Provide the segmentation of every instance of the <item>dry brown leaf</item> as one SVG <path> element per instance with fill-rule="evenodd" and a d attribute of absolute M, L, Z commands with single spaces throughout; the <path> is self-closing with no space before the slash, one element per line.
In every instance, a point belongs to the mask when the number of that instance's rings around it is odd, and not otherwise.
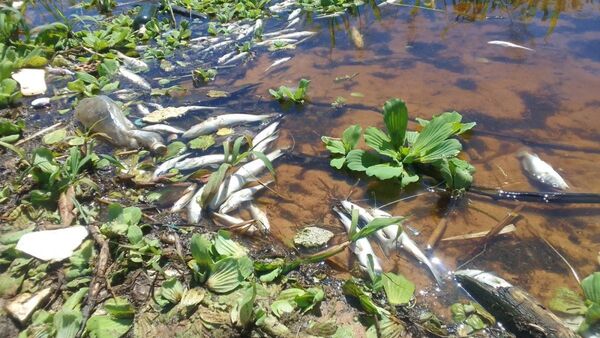
<path fill-rule="evenodd" d="M 58 202 L 58 208 L 61 219 L 62 226 L 70 226 L 76 218 L 76 211 L 74 208 L 73 200 L 75 197 L 75 191 L 73 186 L 69 186 L 67 189 L 60 194 Z"/>

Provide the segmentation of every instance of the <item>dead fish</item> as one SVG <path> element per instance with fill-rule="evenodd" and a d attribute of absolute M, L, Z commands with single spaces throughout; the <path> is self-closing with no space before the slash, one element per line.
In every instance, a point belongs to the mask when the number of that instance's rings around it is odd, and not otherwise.
<path fill-rule="evenodd" d="M 242 219 L 228 215 L 214 212 L 213 211 L 212 215 L 215 222 L 221 225 L 229 227 L 236 227 L 235 231 L 241 232 L 242 233 L 251 235 L 257 232 L 258 230 L 254 224 L 254 222 L 249 223 Z M 248 223 L 241 226 L 238 226 L 245 223 Z"/>
<path fill-rule="evenodd" d="M 301 31 L 299 32 L 295 32 L 284 34 L 271 38 L 270 40 L 293 39 L 300 39 L 302 38 L 311 37 L 316 34 L 316 32 L 308 31 Z"/>
<path fill-rule="evenodd" d="M 425 254 L 409 236 L 404 230 L 398 235 L 398 226 L 389 226 L 383 229 L 382 229 L 391 240 L 391 244 L 395 247 L 398 243 L 405 250 L 422 263 L 426 265 L 438 284 L 442 284 L 443 281 L 438 271 L 430 260 Z M 368 210 L 374 218 L 389 218 L 394 216 L 378 208 L 372 208 Z"/>
<path fill-rule="evenodd" d="M 149 102 L 145 102 L 146 105 L 151 107 L 156 110 L 164 109 L 165 108 L 161 105 L 157 103 Z"/>
<path fill-rule="evenodd" d="M 259 191 L 263 189 L 269 184 L 274 181 L 269 181 L 264 183 L 264 185 L 260 184 L 249 188 L 245 188 L 238 191 L 230 195 L 220 207 L 219 212 L 225 214 L 237 209 L 244 203 L 253 200 L 255 194 Z"/>
<path fill-rule="evenodd" d="M 219 58 L 217 61 L 218 64 L 221 64 L 231 58 L 236 52 L 237 51 L 233 51 L 231 52 L 226 54 Z"/>
<path fill-rule="evenodd" d="M 286 26 L 286 28 L 292 27 L 298 23 L 300 22 L 300 17 L 299 19 L 298 17 L 294 19 L 289 22 Z"/>
<path fill-rule="evenodd" d="M 211 165 L 220 164 L 224 162 L 225 158 L 225 154 L 213 154 L 209 155 L 206 155 L 198 157 L 194 157 L 185 159 L 175 164 L 174 168 L 181 171 L 188 170 L 192 170 L 203 167 Z"/>
<path fill-rule="evenodd" d="M 284 63 L 290 60 L 292 58 L 290 57 L 283 57 L 285 58 L 281 58 L 274 61 L 270 66 L 265 69 L 265 72 L 271 69 L 272 68 Z"/>
<path fill-rule="evenodd" d="M 255 205 L 254 204 L 250 202 L 247 207 L 251 214 L 253 218 L 256 222 L 258 226 L 261 231 L 266 233 L 270 232 L 270 225 L 267 214 Z"/>
<path fill-rule="evenodd" d="M 522 167 L 531 178 L 543 184 L 548 185 L 556 189 L 563 190 L 567 190 L 569 187 L 562 177 L 547 163 L 542 160 L 535 154 L 531 154 L 525 151 L 521 151 L 517 155 L 521 160 Z"/>
<path fill-rule="evenodd" d="M 266 33 L 263 34 L 263 38 L 269 38 L 281 35 L 285 33 L 288 33 L 296 31 L 294 30 L 296 29 L 287 28 L 277 31 Z"/>
<path fill-rule="evenodd" d="M 364 48 L 364 42 L 362 34 L 361 34 L 355 26 L 350 27 L 350 36 L 352 41 L 356 48 L 360 49 Z"/>
<path fill-rule="evenodd" d="M 209 204 L 209 208 L 212 210 L 216 210 L 230 195 L 239 190 L 248 182 L 255 180 L 257 175 L 261 173 L 266 168 L 264 163 L 261 159 L 256 159 L 245 164 L 238 169 L 235 173 L 224 180 L 219 189 Z M 283 155 L 283 151 L 279 149 L 265 155 L 271 162 Z"/>
<path fill-rule="evenodd" d="M 137 109 L 140 114 L 145 116 L 146 115 L 150 114 L 150 112 L 148 108 L 142 104 L 139 103 L 135 105 Z"/>
<path fill-rule="evenodd" d="M 283 11 L 290 7 L 294 6 L 296 3 L 296 1 L 294 0 L 285 0 L 269 7 L 269 10 L 274 13 L 278 13 Z"/>
<path fill-rule="evenodd" d="M 242 52 L 238 54 L 231 58 L 225 62 L 224 61 L 224 65 L 232 63 L 237 61 L 249 55 L 249 53 L 247 52 Z"/>
<path fill-rule="evenodd" d="M 496 40 L 492 40 L 494 41 L 488 41 L 487 43 L 489 44 L 501 46 L 503 47 L 514 48 L 522 49 L 534 52 L 536 50 L 520 45 L 516 44 L 506 41 Z"/>
<path fill-rule="evenodd" d="M 34 108 L 39 108 L 44 107 L 50 105 L 51 100 L 47 97 L 42 97 L 36 99 L 31 102 L 31 106 Z"/>
<path fill-rule="evenodd" d="M 255 115 L 249 114 L 226 114 L 222 115 L 211 117 L 200 123 L 192 127 L 181 136 L 186 139 L 191 139 L 203 135 L 209 134 L 218 130 L 218 129 L 244 123 L 257 122 L 265 120 L 277 116 L 273 114 Z"/>
<path fill-rule="evenodd" d="M 568 328 L 563 324 L 561 319 L 549 311 L 534 298 L 521 288 L 514 286 L 505 280 L 487 272 L 467 269 L 455 271 L 454 276 L 460 284 L 470 295 L 496 318 L 510 332 L 519 337 L 539 337 L 574 338 L 579 336 Z"/>
<path fill-rule="evenodd" d="M 275 140 L 278 136 L 278 131 L 277 129 L 279 125 L 279 120 L 266 127 L 262 130 L 253 138 L 252 143 L 252 150 L 261 152 L 265 151 L 269 143 Z"/>
<path fill-rule="evenodd" d="M 120 67 L 119 68 L 119 73 L 121 76 L 132 84 L 137 86 L 142 89 L 149 91 L 153 90 L 152 89 L 151 85 L 143 78 L 139 75 L 133 72 L 122 66 Z"/>
<path fill-rule="evenodd" d="M 345 201 L 341 201 L 341 205 L 345 212 L 350 215 L 352 214 L 353 210 L 358 210 L 359 217 L 362 221 L 362 225 L 361 227 L 366 225 L 371 222 L 374 218 L 367 210 L 347 200 L 343 200 Z M 395 238 L 391 238 L 386 235 L 383 230 L 377 230 L 374 234 L 381 247 L 387 255 L 389 250 L 391 241 Z"/>
<path fill-rule="evenodd" d="M 201 220 L 202 212 L 202 207 L 199 202 L 199 200 L 202 195 L 205 186 L 201 186 L 192 197 L 187 206 L 187 218 L 189 223 L 193 224 L 197 224 Z"/>
<path fill-rule="evenodd" d="M 142 130 L 152 131 L 157 132 L 163 133 L 178 134 L 183 134 L 184 130 L 168 125 L 164 124 L 152 124 L 154 125 L 149 125 L 142 128 Z"/>
<path fill-rule="evenodd" d="M 176 163 L 180 161 L 191 154 L 187 153 L 182 155 L 173 158 L 164 162 L 156 168 L 153 174 L 152 178 L 155 179 L 167 172 L 172 168 L 173 168 Z"/>
<path fill-rule="evenodd" d="M 289 14 L 287 21 L 291 21 L 298 17 L 300 14 L 302 10 L 301 8 L 298 8 L 294 10 Z"/>
<path fill-rule="evenodd" d="M 366 271 L 369 265 L 369 254 L 372 258 L 373 264 L 373 270 L 377 273 L 382 273 L 383 271 L 379 259 L 375 254 L 369 242 L 366 238 L 361 238 L 350 245 L 351 251 L 355 253 L 359 261 L 361 268 Z M 340 220 L 344 226 L 347 232 L 349 232 L 351 228 L 352 222 L 350 218 L 344 213 L 340 210 L 336 208 L 332 209 L 337 213 Z"/>
<path fill-rule="evenodd" d="M 149 67 L 145 62 L 136 58 L 130 57 L 118 51 L 115 51 L 115 52 L 117 56 L 123 63 L 127 68 L 132 69 L 138 71 L 146 71 L 150 68 Z"/>
<path fill-rule="evenodd" d="M 212 45 L 200 52 L 205 53 L 215 50 L 216 50 L 223 47 L 228 45 L 234 42 L 233 40 L 229 40 L 229 39 Z"/>
<path fill-rule="evenodd" d="M 181 211 L 190 201 L 194 195 L 197 189 L 197 184 L 193 183 L 188 187 L 183 192 L 181 197 L 175 202 L 171 208 L 171 212 L 174 213 Z"/>
<path fill-rule="evenodd" d="M 71 76 L 75 75 L 75 73 L 68 69 L 62 68 L 60 68 L 48 66 L 47 65 L 46 70 L 49 74 L 63 76 Z"/>

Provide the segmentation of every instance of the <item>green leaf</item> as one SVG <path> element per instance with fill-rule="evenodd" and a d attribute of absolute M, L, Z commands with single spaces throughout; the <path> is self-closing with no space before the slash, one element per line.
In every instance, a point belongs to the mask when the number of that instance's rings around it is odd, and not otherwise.
<path fill-rule="evenodd" d="M 212 247 L 212 243 L 202 235 L 194 234 L 191 239 L 190 248 L 192 255 L 200 270 L 200 273 L 203 274 L 210 270 L 213 264 L 212 257 L 211 259 L 210 251 Z"/>
<path fill-rule="evenodd" d="M 452 318 L 454 322 L 458 323 L 462 323 L 467 317 L 467 315 L 464 304 L 460 303 L 455 303 L 451 305 L 450 309 L 452 314 Z"/>
<path fill-rule="evenodd" d="M 455 130 L 453 124 L 448 122 L 442 118 L 433 118 L 430 123 L 427 124 L 420 133 L 412 147 L 411 147 L 408 155 L 410 159 L 417 158 L 426 154 L 445 140 L 454 134 Z"/>
<path fill-rule="evenodd" d="M 369 127 L 365 129 L 364 136 L 366 144 L 373 149 L 382 155 L 384 155 L 395 159 L 399 156 L 395 149 L 393 144 L 392 144 L 389 136 L 382 131 L 377 128 L 373 127 Z"/>
<path fill-rule="evenodd" d="M 172 304 L 175 304 L 179 303 L 183 296 L 185 290 L 181 282 L 176 278 L 171 278 L 165 281 L 164 281 L 161 287 L 160 292 L 161 296 Z"/>
<path fill-rule="evenodd" d="M 438 160 L 451 158 L 459 154 L 462 149 L 462 146 L 458 140 L 454 139 L 448 139 L 443 141 L 425 154 L 421 155 L 418 160 L 422 163 L 431 163 Z"/>
<path fill-rule="evenodd" d="M 258 151 L 251 151 L 250 153 L 256 157 L 256 158 L 261 160 L 274 178 L 276 175 L 272 164 L 268 157 L 263 153 Z"/>
<path fill-rule="evenodd" d="M 355 171 L 366 171 L 368 167 L 376 165 L 380 163 L 379 159 L 376 154 L 362 150 L 354 149 L 356 150 L 352 150 L 346 155 L 345 162 L 348 169 Z"/>
<path fill-rule="evenodd" d="M 236 304 L 231 314 L 231 318 L 232 322 L 239 326 L 244 327 L 251 322 L 254 310 L 254 303 L 256 295 L 256 284 L 253 284 L 248 287 L 244 289 L 241 297 Z"/>
<path fill-rule="evenodd" d="M 594 272 L 581 281 L 581 285 L 585 295 L 586 299 L 592 302 L 600 304 L 600 272 Z"/>
<path fill-rule="evenodd" d="M 83 317 L 81 312 L 77 310 L 66 310 L 64 309 L 54 314 L 53 321 L 54 327 L 56 330 L 55 338 L 72 338 L 76 337 L 80 327 Z"/>
<path fill-rule="evenodd" d="M 247 254 L 246 249 L 230 239 L 230 233 L 220 229 L 215 240 L 215 249 L 219 255 L 236 258 L 245 257 Z"/>
<path fill-rule="evenodd" d="M 87 321 L 86 326 L 86 330 L 91 338 L 116 338 L 120 337 L 124 335 L 128 332 L 132 324 L 132 319 L 123 319 L 125 318 L 118 319 L 103 315 L 96 315 L 98 316 L 93 316 Z"/>
<path fill-rule="evenodd" d="M 143 235 L 142 231 L 140 227 L 136 225 L 132 225 L 128 227 L 127 234 L 128 239 L 131 244 L 136 244 L 142 241 L 143 237 Z"/>
<path fill-rule="evenodd" d="M 216 293 L 227 293 L 235 289 L 239 286 L 242 279 L 238 270 L 238 266 L 236 260 L 232 258 L 225 258 L 216 262 L 206 283 L 206 286 L 212 291 Z"/>
<path fill-rule="evenodd" d="M 386 102 L 383 107 L 384 121 L 392 143 L 395 149 L 398 150 L 404 145 L 405 137 L 408 121 L 408 111 L 404 101 L 397 99 L 391 99 Z"/>
<path fill-rule="evenodd" d="M 401 275 L 389 272 L 382 275 L 383 285 L 388 301 L 392 305 L 400 305 L 409 303 L 413 295 L 415 290 L 415 286 L 412 282 Z"/>
<path fill-rule="evenodd" d="M 381 180 L 383 180 L 400 177 L 406 172 L 402 166 L 395 166 L 390 163 L 383 163 L 371 166 L 366 169 L 366 174 L 369 176 L 374 176 Z"/>
<path fill-rule="evenodd" d="M 280 317 L 285 313 L 291 313 L 294 311 L 295 307 L 292 301 L 287 299 L 283 299 L 281 300 L 277 300 L 272 303 L 271 304 L 271 311 L 275 316 L 279 318 Z"/>
<path fill-rule="evenodd" d="M 549 308 L 554 311 L 568 314 L 577 315 L 583 315 L 587 310 L 585 303 L 577 293 L 567 288 L 562 287 L 556 290 L 553 297 L 549 303 Z"/>
<path fill-rule="evenodd" d="M 210 199 L 218 190 L 225 177 L 227 170 L 232 166 L 228 163 L 223 163 L 216 172 L 212 173 L 207 183 L 204 187 L 204 189 L 200 198 L 200 204 L 203 206 L 207 204 Z"/>
<path fill-rule="evenodd" d="M 362 128 L 358 125 L 351 125 L 350 127 L 346 128 L 342 135 L 342 139 L 344 150 L 344 154 L 354 149 L 358 142 L 362 131 Z"/>
<path fill-rule="evenodd" d="M 399 224 L 405 219 L 402 217 L 390 217 L 388 218 L 376 218 L 370 222 L 368 224 L 355 234 L 351 236 L 351 241 L 354 242 L 361 238 L 365 238 L 369 236 L 375 232 L 388 226 L 395 224 Z"/>
<path fill-rule="evenodd" d="M 117 298 L 112 298 L 108 300 L 104 303 L 104 309 L 114 318 L 132 318 L 135 314 L 135 309 L 127 299 L 120 297 L 115 297 Z"/>
<path fill-rule="evenodd" d="M 487 327 L 487 324 L 483 321 L 479 315 L 473 314 L 469 316 L 468 316 L 464 323 L 472 328 L 477 331 L 477 330 L 481 330 Z"/>
<path fill-rule="evenodd" d="M 327 136 L 322 136 L 321 139 L 322 141 L 325 145 L 326 149 L 330 151 L 333 154 L 339 154 L 344 155 L 346 154 L 346 150 L 344 144 L 341 140 L 332 138 Z"/>
<path fill-rule="evenodd" d="M 330 165 L 335 168 L 337 169 L 341 169 L 343 166 L 345 162 L 346 158 L 344 157 L 340 157 L 338 158 L 334 158 L 330 160 Z"/>
<path fill-rule="evenodd" d="M 15 123 L 5 118 L 0 118 L 0 136 L 4 136 L 18 134 L 22 133 L 23 125 L 22 121 Z"/>
<path fill-rule="evenodd" d="M 192 149 L 196 149 L 205 150 L 209 148 L 215 144 L 215 139 L 213 135 L 202 135 L 188 142 L 188 146 Z"/>

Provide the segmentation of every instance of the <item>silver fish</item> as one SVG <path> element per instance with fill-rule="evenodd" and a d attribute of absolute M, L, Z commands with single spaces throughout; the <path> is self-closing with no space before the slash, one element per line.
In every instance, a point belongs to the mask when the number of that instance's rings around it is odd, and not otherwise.
<path fill-rule="evenodd" d="M 219 49 L 220 48 L 228 45 L 234 42 L 234 41 L 229 39 L 212 45 L 202 51 L 204 53 L 210 52 L 210 51 Z"/>
<path fill-rule="evenodd" d="M 122 66 L 120 67 L 119 68 L 119 74 L 126 80 L 142 89 L 149 91 L 153 90 L 152 89 L 151 85 L 143 78 L 139 75 L 133 72 Z"/>
<path fill-rule="evenodd" d="M 64 68 L 60 68 L 48 66 L 47 65 L 46 70 L 49 74 L 63 76 L 71 76 L 75 75 L 75 73 L 68 69 Z"/>
<path fill-rule="evenodd" d="M 206 155 L 198 157 L 194 157 L 185 159 L 175 164 L 174 168 L 181 171 L 186 170 L 193 170 L 199 168 L 223 163 L 225 160 L 225 154 L 212 154 L 210 155 Z"/>
<path fill-rule="evenodd" d="M 214 221 L 222 225 L 230 227 L 232 226 L 236 226 L 247 221 L 239 218 L 224 214 L 213 212 L 212 214 Z M 251 235 L 259 231 L 253 223 L 250 223 L 236 229 L 236 231 Z"/>
<path fill-rule="evenodd" d="M 181 211 L 191 200 L 192 198 L 195 194 L 197 188 L 197 184 L 193 183 L 187 188 L 185 190 L 182 195 L 174 204 L 171 209 L 171 212 L 174 213 Z"/>
<path fill-rule="evenodd" d="M 283 11 L 290 7 L 294 6 L 296 3 L 296 1 L 294 0 L 285 0 L 269 7 L 269 10 L 274 13 L 278 13 Z"/>
<path fill-rule="evenodd" d="M 350 244 L 350 249 L 357 257 L 359 261 L 360 265 L 363 270 L 367 270 L 369 265 L 369 261 L 368 256 L 371 255 L 373 262 L 373 270 L 377 273 L 382 273 L 383 271 L 379 259 L 375 254 L 369 242 L 366 238 L 362 238 Z M 350 218 L 344 213 L 336 208 L 333 209 L 337 213 L 340 220 L 348 233 L 350 231 L 352 222 Z"/>
<path fill-rule="evenodd" d="M 362 35 L 354 25 L 350 29 L 350 36 L 352 41 L 356 48 L 360 49 L 364 48 L 364 40 Z"/>
<path fill-rule="evenodd" d="M 182 137 L 186 139 L 191 139 L 203 135 L 209 134 L 216 131 L 221 128 L 235 125 L 245 123 L 262 121 L 276 116 L 273 114 L 258 115 L 246 114 L 223 114 L 225 115 L 214 116 L 207 119 L 199 124 L 195 125 L 185 132 Z"/>
<path fill-rule="evenodd" d="M 142 128 L 142 130 L 167 133 L 176 134 L 183 134 L 184 132 L 185 131 L 178 128 L 164 124 L 152 124 L 154 125 L 149 125 Z"/>
<path fill-rule="evenodd" d="M 404 249 L 411 254 L 422 263 L 426 265 L 438 284 L 442 284 L 442 279 L 437 269 L 436 269 L 431 261 L 417 245 L 408 235 L 404 230 L 398 235 L 398 226 L 391 226 L 383 229 L 391 239 L 391 241 L 395 241 L 397 237 L 397 243 Z M 373 217 L 378 218 L 388 218 L 393 216 L 382 210 L 375 208 L 369 210 Z"/>
<path fill-rule="evenodd" d="M 267 214 L 255 205 L 252 202 L 248 203 L 248 208 L 253 218 L 256 222 L 260 230 L 266 233 L 270 231 L 270 225 Z"/>
<path fill-rule="evenodd" d="M 217 62 L 219 64 L 221 64 L 229 59 L 234 55 L 236 54 L 236 51 L 232 51 L 232 52 L 225 54 L 218 59 Z"/>
<path fill-rule="evenodd" d="M 235 173 L 224 180 L 219 189 L 209 204 L 209 208 L 212 210 L 216 210 L 231 194 L 241 189 L 247 182 L 255 180 L 256 176 L 265 169 L 265 165 L 263 161 L 259 159 L 256 159 L 241 166 Z M 265 155 L 271 162 L 283 155 L 283 151 L 279 149 Z"/>
<path fill-rule="evenodd" d="M 298 8 L 294 10 L 289 14 L 287 21 L 291 21 L 298 17 L 300 14 L 302 10 L 301 8 Z"/>
<path fill-rule="evenodd" d="M 249 188 L 245 188 L 231 194 L 224 202 L 220 207 L 219 210 L 220 213 L 228 213 L 240 207 L 244 203 L 252 200 L 255 194 L 259 191 L 265 188 L 266 184 L 267 185 L 273 182 L 269 181 L 264 183 L 264 185 L 259 184 L 255 186 Z"/>
<path fill-rule="evenodd" d="M 147 71 L 149 68 L 147 64 L 145 62 L 135 58 L 130 57 L 118 51 L 115 51 L 118 58 L 123 62 L 126 67 L 134 70 L 143 71 Z"/>
<path fill-rule="evenodd" d="M 139 113 L 143 115 L 147 115 L 151 113 L 150 112 L 148 108 L 142 104 L 138 103 L 137 105 L 136 103 L 136 107 Z"/>
<path fill-rule="evenodd" d="M 365 225 L 372 221 L 376 217 L 374 217 L 365 209 L 351 202 L 345 200 L 340 203 L 345 212 L 351 215 L 353 209 L 357 210 L 360 218 Z M 380 229 L 374 233 L 375 237 L 386 254 L 388 254 L 391 247 L 391 243 L 395 238 L 388 237 L 382 229 Z M 391 225 L 389 227 L 396 227 L 398 226 Z"/>
<path fill-rule="evenodd" d="M 201 186 L 192 197 L 187 206 L 187 218 L 189 223 L 193 224 L 197 224 L 201 220 L 202 212 L 202 207 L 198 201 L 202 194 L 205 186 Z"/>
<path fill-rule="evenodd" d="M 542 160 L 535 154 L 531 154 L 524 151 L 517 154 L 517 155 L 521 160 L 522 167 L 531 178 L 538 181 L 543 184 L 548 185 L 556 189 L 563 190 L 567 190 L 569 187 L 562 177 L 552 168 L 552 166 Z"/>
<path fill-rule="evenodd" d="M 45 107 L 46 106 L 50 105 L 51 99 L 47 97 L 42 97 L 36 99 L 31 102 L 31 106 L 35 108 Z"/>
<path fill-rule="evenodd" d="M 180 161 L 191 154 L 187 153 L 182 155 L 173 158 L 164 162 L 156 168 L 153 174 L 152 178 L 155 179 L 167 172 L 172 168 L 173 168 L 176 163 Z"/>
<path fill-rule="evenodd" d="M 232 63 L 241 59 L 249 55 L 249 53 L 247 52 L 242 52 L 238 54 L 231 58 L 225 62 L 224 61 L 224 65 L 231 63 Z"/>
<path fill-rule="evenodd" d="M 504 47 L 512 48 L 516 48 L 530 51 L 534 51 L 536 50 L 520 45 L 516 44 L 506 41 L 496 40 L 492 40 L 494 41 L 488 41 L 488 44 L 496 45 Z"/>
<path fill-rule="evenodd" d="M 265 72 L 271 69 L 272 68 L 284 63 L 290 60 L 292 58 L 290 57 L 283 57 L 285 58 L 281 58 L 274 61 L 270 66 L 265 69 Z"/>
<path fill-rule="evenodd" d="M 281 30 L 273 32 L 265 33 L 263 35 L 264 38 L 269 38 L 281 35 L 285 33 L 295 32 L 294 31 L 296 30 L 291 28 L 286 28 Z"/>
<path fill-rule="evenodd" d="M 294 19 L 289 22 L 286 26 L 286 28 L 292 27 L 298 23 L 300 22 L 300 18 L 298 17 Z"/>
<path fill-rule="evenodd" d="M 155 109 L 156 110 L 160 110 L 165 108 L 161 105 L 156 103 L 150 102 L 145 102 L 145 104 Z"/>
<path fill-rule="evenodd" d="M 271 38 L 270 40 L 293 39 L 298 39 L 308 37 L 310 37 L 316 34 L 316 32 L 308 31 L 301 31 L 299 32 L 295 32 L 284 34 Z"/>
<path fill-rule="evenodd" d="M 277 133 L 277 129 L 280 123 L 281 122 L 277 121 L 272 123 L 259 132 L 253 139 L 252 142 L 253 146 L 253 150 L 255 148 L 262 143 L 268 138 L 272 136 Z"/>

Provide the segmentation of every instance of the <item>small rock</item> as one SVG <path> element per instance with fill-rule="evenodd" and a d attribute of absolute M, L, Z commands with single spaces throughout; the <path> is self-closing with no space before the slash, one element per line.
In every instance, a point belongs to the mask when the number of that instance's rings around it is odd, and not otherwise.
<path fill-rule="evenodd" d="M 305 228 L 301 230 L 295 235 L 294 240 L 295 245 L 300 246 L 306 248 L 317 248 L 325 246 L 327 243 L 334 235 L 331 231 L 320 228 L 315 226 L 311 226 Z"/>
<path fill-rule="evenodd" d="M 28 293 L 24 293 L 19 295 L 13 300 L 5 306 L 5 310 L 22 324 L 24 324 L 30 317 L 35 310 L 41 306 L 44 301 L 46 301 L 52 292 L 52 288 L 46 288 L 32 295 Z"/>
<path fill-rule="evenodd" d="M 24 68 L 12 74 L 12 78 L 19 83 L 21 89 L 21 93 L 25 96 L 32 96 L 46 93 L 47 88 L 45 80 L 45 69 L 28 69 Z"/>

